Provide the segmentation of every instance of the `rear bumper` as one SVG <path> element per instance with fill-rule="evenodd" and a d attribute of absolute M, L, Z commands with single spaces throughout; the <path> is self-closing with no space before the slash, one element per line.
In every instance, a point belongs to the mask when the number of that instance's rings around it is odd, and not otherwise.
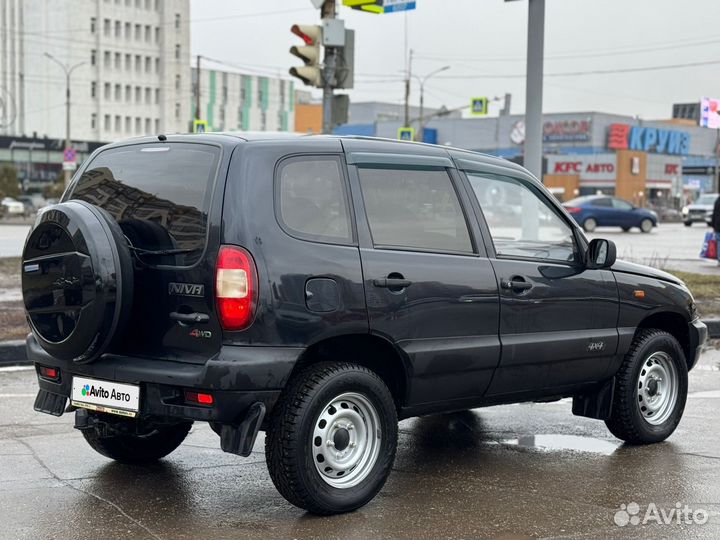
<path fill-rule="evenodd" d="M 156 416 L 231 424 L 241 423 L 253 403 L 260 402 L 270 412 L 303 349 L 296 348 L 252 347 L 223 347 L 218 355 L 204 364 L 194 364 L 132 357 L 108 356 L 90 364 L 80 364 L 55 358 L 46 353 L 31 334 L 27 339 L 27 358 L 37 366 L 54 367 L 60 369 L 60 380 L 56 382 L 38 377 L 40 392 L 35 408 L 40 411 L 60 415 L 71 394 L 73 376 L 78 375 L 103 380 L 140 385 L 140 416 Z M 184 389 L 200 390 L 213 394 L 213 406 L 190 405 L 184 402 Z"/>
<path fill-rule="evenodd" d="M 701 349 L 708 337 L 708 330 L 706 325 L 699 319 L 695 319 L 689 323 L 689 330 L 690 352 L 691 357 L 688 358 L 688 370 L 692 369 L 697 363 L 700 355 Z"/>

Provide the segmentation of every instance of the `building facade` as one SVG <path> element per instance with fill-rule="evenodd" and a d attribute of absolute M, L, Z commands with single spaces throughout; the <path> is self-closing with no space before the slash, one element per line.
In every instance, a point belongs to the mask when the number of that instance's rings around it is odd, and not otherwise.
<path fill-rule="evenodd" d="M 196 117 L 196 102 L 193 97 L 188 119 L 197 117 L 208 122 L 208 131 L 294 131 L 295 113 L 295 95 L 294 82 L 286 79 L 255 75 L 200 67 L 200 114 Z M 196 85 L 198 77 L 196 68 L 192 68 L 192 84 Z"/>
<path fill-rule="evenodd" d="M 15 135 L 64 140 L 66 133 L 65 97 L 66 75 L 61 64 L 74 68 L 70 80 L 71 105 L 70 130 L 72 140 L 89 141 L 110 141 L 125 137 L 145 134 L 187 131 L 191 99 L 190 61 L 189 0 L 0 0 L 0 99 L 5 105 L 0 112 L 0 135 Z"/>

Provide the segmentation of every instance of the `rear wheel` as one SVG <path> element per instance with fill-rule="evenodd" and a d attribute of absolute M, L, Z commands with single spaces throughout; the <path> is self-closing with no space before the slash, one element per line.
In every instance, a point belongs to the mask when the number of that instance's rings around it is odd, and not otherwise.
<path fill-rule="evenodd" d="M 623 232 L 629 232 L 631 228 L 632 227 L 622 227 Z"/>
<path fill-rule="evenodd" d="M 392 396 L 383 381 L 373 372 L 361 366 L 345 363 L 321 363 L 308 368 L 294 377 L 273 411 L 266 437 L 266 459 L 271 478 L 279 492 L 292 504 L 314 513 L 327 515 L 355 510 L 373 499 L 385 483 L 394 461 L 397 441 L 397 416 Z"/>
<path fill-rule="evenodd" d="M 597 225 L 597 221 L 593 218 L 586 218 L 583 223 L 583 227 L 586 232 L 592 232 L 596 229 Z"/>
<path fill-rule="evenodd" d="M 689 227 L 693 225 L 692 221 L 685 221 L 683 222 L 684 226 Z"/>
<path fill-rule="evenodd" d="M 125 463 L 139 464 L 151 462 L 161 459 L 177 449 L 184 440 L 189 432 L 193 422 L 184 422 L 178 424 L 155 426 L 148 429 L 146 433 L 126 434 L 111 436 L 100 436 L 96 430 L 92 429 L 82 431 L 84 437 L 90 446 L 103 456 Z"/>
<path fill-rule="evenodd" d="M 645 444 L 663 441 L 673 433 L 682 417 L 687 395 L 687 363 L 680 344 L 673 336 L 663 331 L 643 328 L 634 338 L 630 351 L 626 356 L 616 376 L 615 392 L 611 416 L 606 422 L 608 429 L 617 437 L 631 444 Z"/>
<path fill-rule="evenodd" d="M 653 227 L 653 222 L 649 219 L 643 219 L 640 223 L 640 228 L 643 233 L 650 233 Z"/>

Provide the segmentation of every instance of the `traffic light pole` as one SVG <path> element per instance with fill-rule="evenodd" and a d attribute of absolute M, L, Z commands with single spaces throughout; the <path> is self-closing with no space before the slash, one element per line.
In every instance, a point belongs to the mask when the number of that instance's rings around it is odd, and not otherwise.
<path fill-rule="evenodd" d="M 336 47 L 325 47 L 325 52 L 323 76 L 323 133 L 328 134 L 332 133 L 333 125 L 332 113 L 333 97 L 333 86 L 336 74 L 336 68 L 337 52 Z M 321 19 L 334 19 L 336 15 L 336 0 L 325 0 L 321 10 Z"/>

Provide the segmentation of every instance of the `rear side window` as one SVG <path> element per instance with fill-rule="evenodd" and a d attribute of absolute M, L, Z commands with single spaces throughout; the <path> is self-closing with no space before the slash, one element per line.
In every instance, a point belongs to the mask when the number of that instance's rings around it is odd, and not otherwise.
<path fill-rule="evenodd" d="M 345 244 L 352 242 L 352 230 L 349 217 L 348 200 L 342 166 L 340 159 L 333 156 L 305 156 L 285 159 L 279 165 L 276 178 L 277 204 L 280 221 L 289 234 L 299 238 L 314 241 Z"/>
<path fill-rule="evenodd" d="M 473 249 L 465 217 L 448 173 L 441 169 L 390 169 L 362 167 L 358 169 L 363 198 L 374 245 L 427 251 L 472 253 Z"/>
<path fill-rule="evenodd" d="M 592 206 L 601 207 L 612 207 L 612 203 L 610 199 L 608 198 L 599 198 L 601 199 L 596 199 L 591 202 Z"/>
<path fill-rule="evenodd" d="M 126 146 L 105 150 L 95 157 L 80 178 L 70 197 L 86 201 L 107 210 L 119 224 L 134 247 L 147 250 L 179 249 L 188 251 L 173 259 L 175 264 L 190 265 L 200 258 L 205 247 L 208 215 L 213 186 L 221 151 L 215 146 L 191 143 L 169 143 Z"/>

